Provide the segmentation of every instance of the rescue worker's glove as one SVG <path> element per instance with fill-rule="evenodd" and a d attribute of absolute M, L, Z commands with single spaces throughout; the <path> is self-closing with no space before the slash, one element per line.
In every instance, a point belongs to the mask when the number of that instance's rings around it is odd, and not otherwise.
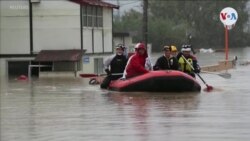
<path fill-rule="evenodd" d="M 109 69 L 105 69 L 105 72 L 108 74 L 106 75 L 111 75 L 111 73 Z"/>
<path fill-rule="evenodd" d="M 201 69 L 198 65 L 197 66 L 194 70 L 195 73 L 200 73 Z"/>
<path fill-rule="evenodd" d="M 198 63 L 197 64 L 197 60 L 193 60 L 193 64 L 194 72 L 196 73 L 200 73 L 201 68 L 200 67 Z"/>

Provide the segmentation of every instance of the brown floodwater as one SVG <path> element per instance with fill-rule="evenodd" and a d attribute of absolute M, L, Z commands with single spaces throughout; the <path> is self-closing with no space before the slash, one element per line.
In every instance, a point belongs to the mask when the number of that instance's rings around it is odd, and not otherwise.
<path fill-rule="evenodd" d="M 75 78 L 45 79 L 34 79 L 27 81 L 18 81 L 14 79 L 9 79 L 1 78 L 0 121 L 0 137 L 1 141 L 46 141 L 50 140 L 57 141 L 128 141 L 164 141 L 168 140 L 177 141 L 236 141 L 245 141 L 250 140 L 250 70 L 250 66 L 237 66 L 236 69 L 229 70 L 232 76 L 231 79 L 225 79 L 217 75 L 205 74 L 201 74 L 208 84 L 215 88 L 212 92 L 188 93 L 147 93 L 139 92 L 135 93 L 115 92 L 100 89 L 98 85 L 88 85 L 88 79 Z M 200 55 L 201 63 L 207 62 L 210 59 L 202 57 L 211 55 Z M 249 59 L 249 56 L 243 56 L 244 59 Z M 205 87 L 199 79 L 199 81 L 204 89 Z"/>

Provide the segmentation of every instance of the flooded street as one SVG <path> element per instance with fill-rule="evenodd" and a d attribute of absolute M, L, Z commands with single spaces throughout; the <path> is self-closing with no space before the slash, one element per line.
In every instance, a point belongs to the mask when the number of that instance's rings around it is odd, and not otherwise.
<path fill-rule="evenodd" d="M 225 79 L 217 75 L 205 74 L 201 74 L 208 84 L 215 88 L 212 92 L 188 93 L 128 93 L 112 92 L 99 89 L 99 86 L 88 85 L 88 79 L 75 78 L 69 79 L 34 79 L 30 81 L 19 81 L 12 79 L 8 80 L 1 78 L 1 105 L 0 110 L 1 134 L 0 141 L 46 141 L 50 140 L 57 141 L 129 141 L 161 141 L 165 140 L 174 141 L 237 141 L 246 141 L 250 139 L 250 122 L 249 118 L 250 114 L 250 65 L 247 66 L 239 66 L 235 69 L 230 70 L 232 77 L 231 79 Z M 219 58 L 211 58 L 211 55 L 198 54 L 201 64 L 205 64 L 217 62 Z M 238 52 L 230 55 L 236 55 L 242 60 L 250 60 L 249 48 L 244 51 Z M 218 54 L 214 56 L 224 58 L 224 56 Z M 206 86 L 199 80 L 203 88 Z"/>

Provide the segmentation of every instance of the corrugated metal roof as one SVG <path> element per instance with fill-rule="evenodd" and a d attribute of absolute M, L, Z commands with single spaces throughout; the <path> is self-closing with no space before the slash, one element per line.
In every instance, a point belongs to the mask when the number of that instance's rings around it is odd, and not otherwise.
<path fill-rule="evenodd" d="M 36 55 L 35 61 L 42 62 L 52 62 L 67 61 L 71 61 L 71 62 L 75 61 L 79 61 L 82 57 L 82 56 L 86 50 L 78 50 L 75 49 L 71 50 L 41 50 L 37 56 Z"/>
<path fill-rule="evenodd" d="M 112 4 L 105 2 L 104 2 L 100 0 L 69 0 L 71 1 L 79 4 L 86 5 L 90 5 L 97 6 L 106 7 L 119 9 L 119 6 L 117 5 Z"/>

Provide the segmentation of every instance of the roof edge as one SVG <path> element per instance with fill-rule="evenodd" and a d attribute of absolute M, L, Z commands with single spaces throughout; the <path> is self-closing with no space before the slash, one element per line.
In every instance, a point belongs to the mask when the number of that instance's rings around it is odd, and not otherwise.
<path fill-rule="evenodd" d="M 106 2 L 99 0 L 101 1 L 95 0 L 69 0 L 69 1 L 82 5 L 89 5 L 96 6 L 105 7 L 119 9 L 119 7 L 120 6 L 116 5 Z"/>

